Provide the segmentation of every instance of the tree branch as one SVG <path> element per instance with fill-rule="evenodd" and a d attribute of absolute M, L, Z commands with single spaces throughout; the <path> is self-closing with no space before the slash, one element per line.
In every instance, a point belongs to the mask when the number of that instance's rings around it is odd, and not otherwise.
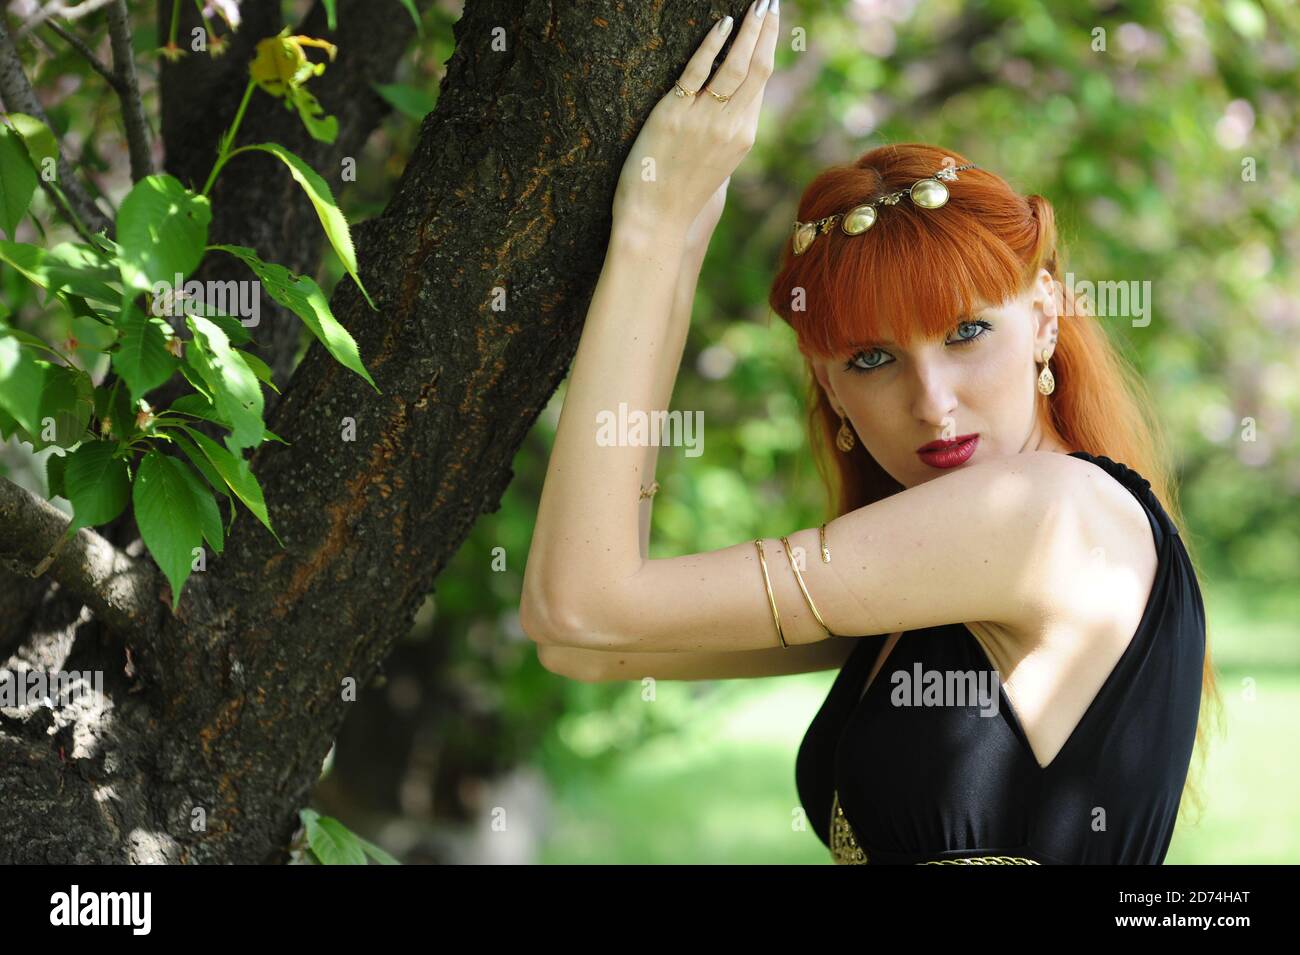
<path fill-rule="evenodd" d="M 33 576 L 32 567 L 41 568 L 69 592 L 84 602 L 105 625 L 120 633 L 130 634 L 152 630 L 161 615 L 159 574 L 147 560 L 129 557 L 90 529 L 82 528 L 69 540 L 63 536 L 70 523 L 68 517 L 52 505 L 7 479 L 0 478 L 0 557 L 12 571 Z"/>
<path fill-rule="evenodd" d="M 141 98 L 132 51 L 130 26 L 125 0 L 115 0 L 107 10 L 107 15 L 115 75 L 120 79 L 120 86 L 115 86 L 123 108 L 123 119 L 129 150 L 132 179 L 137 182 L 154 172 L 150 149 L 150 133 Z"/>
<path fill-rule="evenodd" d="M 54 21 L 43 24 L 66 42 L 121 96 L 122 91 L 121 80 L 108 66 L 99 59 L 91 48 L 77 36 Z"/>
<path fill-rule="evenodd" d="M 8 111 L 25 113 L 34 117 L 53 130 L 23 70 L 21 60 L 0 15 L 0 96 Z M 71 208 L 91 232 L 105 231 L 112 238 L 114 224 L 100 210 L 76 178 L 60 147 L 57 159 L 57 167 L 59 182 Z"/>

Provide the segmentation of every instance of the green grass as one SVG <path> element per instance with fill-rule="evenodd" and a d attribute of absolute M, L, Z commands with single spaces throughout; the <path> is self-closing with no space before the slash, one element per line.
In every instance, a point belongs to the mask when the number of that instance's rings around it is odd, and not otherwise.
<path fill-rule="evenodd" d="M 830 863 L 829 854 L 803 818 L 794 783 L 795 751 L 835 676 L 831 671 L 759 681 L 726 681 L 708 703 L 687 705 L 693 716 L 679 731 L 646 743 L 620 758 L 611 772 L 576 784 L 557 780 L 551 828 L 540 861 L 546 863 Z M 1166 864 L 1290 863 L 1300 856 L 1300 809 L 1295 798 L 1300 776 L 1290 732 L 1300 714 L 1300 611 L 1296 594 L 1259 594 L 1227 587 L 1205 591 L 1212 645 L 1224 707 L 1224 735 L 1212 735 L 1208 761 L 1200 778 L 1206 798 L 1203 816 L 1185 815 L 1176 828 Z"/>

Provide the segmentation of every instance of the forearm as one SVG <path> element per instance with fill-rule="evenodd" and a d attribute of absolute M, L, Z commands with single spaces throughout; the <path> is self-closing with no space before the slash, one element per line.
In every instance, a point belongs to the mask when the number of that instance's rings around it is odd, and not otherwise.
<path fill-rule="evenodd" d="M 615 226 L 590 305 L 571 372 L 543 488 L 525 574 L 525 599 L 541 601 L 544 610 L 570 612 L 584 593 L 633 576 L 642 565 L 640 516 L 646 505 L 639 501 L 640 485 L 652 482 L 653 448 L 618 440 L 619 405 L 624 403 L 628 413 L 646 413 L 668 406 L 689 323 L 677 317 L 678 283 L 687 256 L 684 236 L 670 230 L 628 223 Z M 597 443 L 601 422 L 605 436 L 615 440 Z"/>
<path fill-rule="evenodd" d="M 685 250 L 676 282 L 670 320 L 667 349 L 671 360 L 654 369 L 658 375 L 666 380 L 666 384 L 657 381 L 655 387 L 666 390 L 669 402 L 679 371 L 685 344 L 688 335 L 697 285 L 707 247 L 692 246 Z M 639 515 L 639 552 L 643 562 L 648 556 L 653 497 L 640 502 Z M 648 490 L 656 477 L 660 444 L 651 443 L 645 448 L 644 483 Z"/>

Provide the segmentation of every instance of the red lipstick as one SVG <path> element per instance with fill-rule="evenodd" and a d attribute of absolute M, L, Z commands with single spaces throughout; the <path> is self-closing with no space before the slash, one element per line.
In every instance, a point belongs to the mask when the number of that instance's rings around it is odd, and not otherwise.
<path fill-rule="evenodd" d="M 979 442 L 979 434 L 974 433 L 947 440 L 937 440 L 917 448 L 917 454 L 925 464 L 938 468 L 953 468 L 967 461 L 973 454 Z"/>

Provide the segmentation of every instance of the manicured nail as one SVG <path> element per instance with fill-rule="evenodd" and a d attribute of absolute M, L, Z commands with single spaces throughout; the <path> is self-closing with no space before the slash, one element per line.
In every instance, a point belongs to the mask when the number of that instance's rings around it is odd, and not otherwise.
<path fill-rule="evenodd" d="M 730 31 L 734 19 L 729 15 L 719 21 L 718 28 L 719 33 L 725 35 Z"/>
<path fill-rule="evenodd" d="M 755 8 L 755 16 L 760 19 L 765 16 L 769 4 L 769 0 L 759 0 Z"/>
<path fill-rule="evenodd" d="M 772 0 L 770 11 L 775 14 L 779 14 L 779 4 L 780 0 Z"/>

